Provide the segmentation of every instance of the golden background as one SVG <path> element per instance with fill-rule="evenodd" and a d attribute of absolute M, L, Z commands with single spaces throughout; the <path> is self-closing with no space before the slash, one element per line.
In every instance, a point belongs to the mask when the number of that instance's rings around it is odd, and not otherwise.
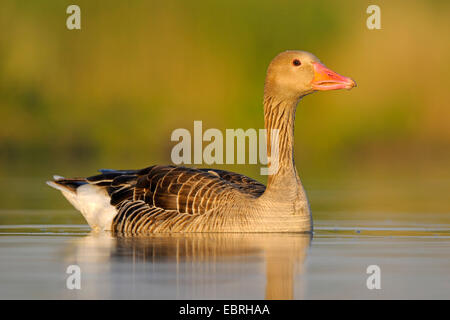
<path fill-rule="evenodd" d="M 19 219 L 12 211 L 27 209 L 66 209 L 71 208 L 59 194 L 45 186 L 44 182 L 54 174 L 69 176 L 93 175 L 98 168 L 128 169 L 170 163 L 170 152 L 175 143 L 170 141 L 170 133 L 177 128 L 193 129 L 193 120 L 202 120 L 204 131 L 208 128 L 263 128 L 262 97 L 265 73 L 269 62 L 277 53 L 289 49 L 299 49 L 313 52 L 332 70 L 356 80 L 358 87 L 350 91 L 322 92 L 305 97 L 299 105 L 296 123 L 296 164 L 309 195 L 314 217 L 326 217 L 329 208 L 351 212 L 357 217 L 412 215 L 415 219 L 426 214 L 448 212 L 450 141 L 450 81 L 449 72 L 450 44 L 450 3 L 446 1 L 297 1 L 75 1 L 81 8 L 81 30 L 67 30 L 66 25 L 68 1 L 5 1 L 0 12 L 0 208 L 0 222 Z M 368 30 L 366 7 L 375 3 L 381 7 L 381 30 Z M 223 168 L 247 174 L 261 181 L 266 180 L 258 174 L 261 165 L 224 165 Z"/>

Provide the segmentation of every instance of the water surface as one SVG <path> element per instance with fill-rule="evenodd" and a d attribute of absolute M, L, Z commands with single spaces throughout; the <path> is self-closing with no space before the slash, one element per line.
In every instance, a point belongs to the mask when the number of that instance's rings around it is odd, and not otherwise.
<path fill-rule="evenodd" d="M 333 298 L 354 299 L 429 298 L 450 299 L 450 225 L 384 221 L 316 220 L 314 235 L 298 234 L 195 234 L 157 235 L 136 238 L 126 237 L 114 237 L 107 233 L 92 233 L 86 225 L 0 225 L 0 298 L 101 299 L 325 299 Z M 66 270 L 69 265 L 78 265 L 81 270 L 81 290 L 68 290 L 66 284 Z M 366 270 L 369 265 L 378 265 L 381 270 L 381 290 L 369 290 L 366 285 L 367 275 Z"/>

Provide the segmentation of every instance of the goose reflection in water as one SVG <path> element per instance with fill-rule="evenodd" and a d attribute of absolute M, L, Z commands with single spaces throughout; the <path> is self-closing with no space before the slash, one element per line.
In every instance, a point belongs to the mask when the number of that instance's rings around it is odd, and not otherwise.
<path fill-rule="evenodd" d="M 225 233 L 157 234 L 144 237 L 132 237 L 93 232 L 87 236 L 77 240 L 66 257 L 81 267 L 83 278 L 83 288 L 77 296 L 84 298 L 129 298 L 162 299 L 285 299 L 302 298 L 303 285 L 301 277 L 308 248 L 310 247 L 311 235 L 298 233 L 259 233 L 253 234 Z"/>

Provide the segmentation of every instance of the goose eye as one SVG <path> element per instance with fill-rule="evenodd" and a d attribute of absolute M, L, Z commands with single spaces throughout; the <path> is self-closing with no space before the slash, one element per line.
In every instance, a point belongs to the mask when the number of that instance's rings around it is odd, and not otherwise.
<path fill-rule="evenodd" d="M 296 66 L 300 66 L 301 64 L 300 60 L 296 59 L 295 58 L 292 62 L 293 65 Z"/>

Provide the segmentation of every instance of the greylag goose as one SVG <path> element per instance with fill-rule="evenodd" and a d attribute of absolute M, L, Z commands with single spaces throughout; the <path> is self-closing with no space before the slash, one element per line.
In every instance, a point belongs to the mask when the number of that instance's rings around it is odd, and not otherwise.
<path fill-rule="evenodd" d="M 297 105 L 301 98 L 315 91 L 343 89 L 350 89 L 356 85 L 352 79 L 340 75 L 325 67 L 313 54 L 302 51 L 286 51 L 276 56 L 269 65 L 264 86 L 264 116 L 267 133 L 267 153 L 269 161 L 269 173 L 267 187 L 259 182 L 241 174 L 220 170 L 191 168 L 169 165 L 162 166 L 156 165 L 138 170 L 100 170 L 101 174 L 85 178 L 66 179 L 58 176 L 47 183 L 61 192 L 73 206 L 81 212 L 93 230 L 108 230 L 121 234 L 138 234 L 172 232 L 312 232 L 312 219 L 309 204 L 294 163 L 294 122 Z"/>

